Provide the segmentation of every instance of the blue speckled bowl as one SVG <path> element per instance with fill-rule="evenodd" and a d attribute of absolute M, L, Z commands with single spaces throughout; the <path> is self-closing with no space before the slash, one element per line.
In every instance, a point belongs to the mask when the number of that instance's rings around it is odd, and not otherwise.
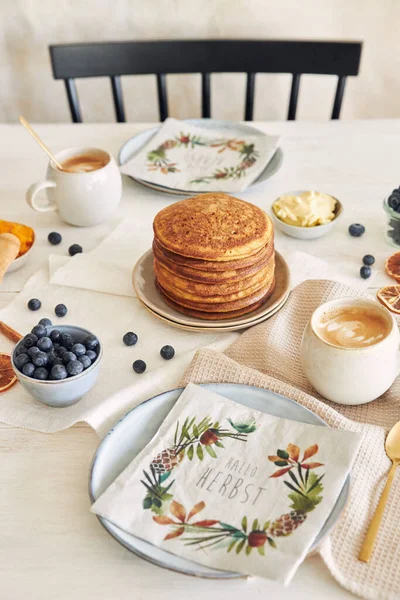
<path fill-rule="evenodd" d="M 59 381 L 52 380 L 46 381 L 37 380 L 26 376 L 15 366 L 14 362 L 15 350 L 22 343 L 19 342 L 13 352 L 11 358 L 12 367 L 21 385 L 34 397 L 41 402 L 49 406 L 56 407 L 64 407 L 72 405 L 76 403 L 92 388 L 96 381 L 99 373 L 100 365 L 103 353 L 102 345 L 99 340 L 100 351 L 97 358 L 91 366 L 78 375 Z M 63 333 L 70 333 L 77 342 L 81 342 L 87 335 L 93 333 L 83 328 L 69 325 L 57 325 L 48 328 L 49 332 L 56 329 Z"/>

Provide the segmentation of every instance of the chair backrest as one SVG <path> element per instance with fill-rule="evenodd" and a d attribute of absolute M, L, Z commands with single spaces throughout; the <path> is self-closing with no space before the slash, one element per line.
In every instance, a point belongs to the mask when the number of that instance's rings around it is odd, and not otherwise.
<path fill-rule="evenodd" d="M 126 75 L 155 74 L 157 81 L 160 121 L 166 120 L 168 113 L 166 74 L 200 73 L 202 78 L 202 116 L 208 119 L 211 115 L 211 104 L 210 73 L 247 73 L 245 108 L 245 120 L 253 120 L 255 81 L 256 73 L 290 73 L 292 77 L 288 114 L 289 121 L 295 119 L 301 74 L 337 75 L 338 79 L 331 119 L 339 118 L 347 76 L 358 76 L 362 42 L 296 41 L 205 40 L 174 41 L 113 42 L 51 45 L 50 50 L 54 79 L 64 79 L 73 122 L 82 122 L 75 78 L 110 76 L 117 122 L 125 122 L 125 114 L 120 77 Z"/>

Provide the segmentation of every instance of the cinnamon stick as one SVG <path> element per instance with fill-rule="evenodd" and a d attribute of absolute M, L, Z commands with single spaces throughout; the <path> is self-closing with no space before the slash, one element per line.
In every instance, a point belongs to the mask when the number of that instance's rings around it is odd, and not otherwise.
<path fill-rule="evenodd" d="M 0 333 L 1 333 L 11 341 L 15 343 L 19 342 L 22 338 L 23 336 L 5 323 L 1 321 L 0 322 Z"/>

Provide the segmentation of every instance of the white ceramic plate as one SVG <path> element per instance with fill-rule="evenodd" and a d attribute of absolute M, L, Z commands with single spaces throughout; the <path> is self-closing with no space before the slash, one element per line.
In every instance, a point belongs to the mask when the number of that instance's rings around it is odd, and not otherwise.
<path fill-rule="evenodd" d="M 238 122 L 208 119 L 190 119 L 183 122 L 207 129 L 225 129 L 229 135 L 234 135 L 238 137 L 246 135 L 253 135 L 264 136 L 265 134 L 258 129 Z M 121 148 L 118 155 L 118 160 L 120 165 L 124 164 L 139 152 L 151 139 L 158 132 L 159 126 L 154 128 L 144 131 L 129 139 Z M 274 155 L 263 171 L 259 176 L 248 188 L 251 188 L 264 182 L 279 170 L 283 160 L 283 152 L 279 147 Z M 190 192 L 178 189 L 173 189 L 153 183 L 131 177 L 132 179 L 145 186 L 160 192 L 169 194 L 187 196 L 185 197 L 198 195 L 200 192 Z M 214 190 L 208 190 L 210 193 Z"/>
<path fill-rule="evenodd" d="M 150 441 L 182 393 L 182 388 L 161 394 L 144 402 L 125 415 L 108 433 L 99 446 L 93 459 L 89 479 L 89 492 L 92 503 L 96 500 Z M 250 408 L 275 416 L 315 425 L 327 426 L 322 419 L 294 401 L 273 392 L 250 386 L 235 384 L 208 384 L 203 387 Z M 213 569 L 177 556 L 123 531 L 104 518 L 98 517 L 105 529 L 126 548 L 139 556 L 159 566 L 190 575 L 208 578 L 227 579 L 241 577 L 241 574 Z M 349 476 L 330 515 L 313 542 L 310 551 L 315 550 L 337 522 L 348 498 L 350 486 Z"/>
<path fill-rule="evenodd" d="M 232 327 L 243 328 L 242 325 L 247 324 L 273 311 L 278 305 L 282 304 L 283 299 L 287 296 L 290 288 L 290 275 L 288 266 L 282 255 L 275 251 L 275 262 L 276 260 L 275 273 L 276 283 L 274 291 L 270 298 L 259 308 L 246 315 L 228 320 L 212 321 L 201 319 L 180 313 L 166 304 L 157 289 L 155 283 L 155 278 L 153 266 L 153 253 L 150 249 L 139 259 L 134 268 L 132 278 L 135 291 L 140 301 L 154 312 L 166 318 L 167 320 L 187 326 L 205 327 L 214 329 L 221 327 Z"/>

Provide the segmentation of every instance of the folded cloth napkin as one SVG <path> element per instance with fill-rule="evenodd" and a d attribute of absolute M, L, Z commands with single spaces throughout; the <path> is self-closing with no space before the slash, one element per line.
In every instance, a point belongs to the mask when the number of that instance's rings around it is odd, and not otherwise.
<path fill-rule="evenodd" d="M 0 311 L 0 319 L 20 333 L 25 334 L 43 317 L 48 317 L 56 324 L 68 323 L 84 327 L 97 335 L 102 342 L 104 351 L 99 378 L 94 387 L 75 405 L 64 408 L 51 408 L 34 399 L 17 383 L 0 395 L 0 420 L 12 425 L 45 432 L 52 432 L 67 428 L 79 421 L 87 421 L 102 437 L 119 417 L 136 404 L 168 388 L 174 388 L 197 348 L 210 344 L 223 349 L 238 336 L 234 333 L 212 333 L 190 332 L 172 328 L 153 316 L 134 298 L 48 284 L 47 272 L 43 270 L 32 277 L 23 290 L 9 305 Z M 160 348 L 168 343 L 175 348 L 176 356 L 167 362 L 160 357 Z M 137 345 L 126 348 L 121 339 L 127 331 L 134 331 L 138 336 Z M 147 365 L 146 372 L 139 376 L 132 370 L 132 363 L 137 359 L 143 359 Z M 33 312 L 27 309 L 27 301 L 34 296 L 42 301 L 41 311 Z M 59 303 L 64 303 L 68 308 L 68 315 L 61 320 L 54 315 L 54 307 Z M 4 337 L 0 335 L 0 352 L 11 352 L 14 345 Z"/>
<path fill-rule="evenodd" d="M 276 152 L 280 138 L 276 136 L 268 136 L 261 132 L 252 135 L 244 134 L 239 127 L 200 127 L 173 119 L 167 119 L 150 141 L 130 160 L 120 168 L 122 173 L 169 188 L 197 192 L 217 191 L 238 192 L 245 190 L 260 174 Z"/>
<path fill-rule="evenodd" d="M 335 504 L 359 447 L 360 437 L 351 433 L 274 417 L 250 408 L 192 384 L 189 384 L 151 441 L 94 503 L 91 510 L 126 531 L 177 555 L 217 569 L 234 571 L 289 583 Z M 152 490 L 152 474 L 161 473 L 162 480 L 169 492 L 160 500 Z"/>
<path fill-rule="evenodd" d="M 325 400 L 315 392 L 303 374 L 299 358 L 300 340 L 306 324 L 314 309 L 325 301 L 345 296 L 368 297 L 356 289 L 331 281 L 307 281 L 294 290 L 285 306 L 271 319 L 247 331 L 223 353 L 205 350 L 198 351 L 189 369 L 181 381 L 181 385 L 186 385 L 190 382 L 201 383 L 229 382 L 253 385 L 274 391 L 295 400 L 323 418 L 329 426 L 359 433 L 363 436 L 359 453 L 352 470 L 350 499 L 345 508 L 338 524 L 319 550 L 324 561 L 331 573 L 341 585 L 361 597 L 373 600 L 392 600 L 400 596 L 400 477 L 395 477 L 376 542 L 372 558 L 368 564 L 358 561 L 357 557 L 373 513 L 377 505 L 391 464 L 385 453 L 384 444 L 387 431 L 400 419 L 400 377 L 380 399 L 368 404 L 357 406 L 342 406 Z"/>

